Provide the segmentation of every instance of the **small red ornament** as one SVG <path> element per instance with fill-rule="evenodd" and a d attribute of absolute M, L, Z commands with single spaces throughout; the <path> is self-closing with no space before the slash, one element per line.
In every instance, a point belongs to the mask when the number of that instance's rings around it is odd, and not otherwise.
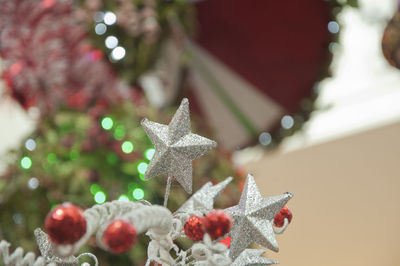
<path fill-rule="evenodd" d="M 188 236 L 188 238 L 194 241 L 199 241 L 203 239 L 205 232 L 203 226 L 204 218 L 202 217 L 196 216 L 192 216 L 188 218 L 184 226 L 184 230 L 186 235 Z"/>
<path fill-rule="evenodd" d="M 47 216 L 45 222 L 45 227 L 51 241 L 58 244 L 71 244 L 76 242 L 85 234 L 86 230 L 86 220 L 83 214 L 83 210 L 77 206 L 70 203 L 64 203 L 55 207 Z"/>
<path fill-rule="evenodd" d="M 108 248 L 111 252 L 119 254 L 127 251 L 135 244 L 137 236 L 136 231 L 133 225 L 128 222 L 121 220 L 115 220 L 107 227 L 103 234 L 103 242 Z"/>
<path fill-rule="evenodd" d="M 292 213 L 288 208 L 287 206 L 284 206 L 276 216 L 275 215 L 274 221 L 274 225 L 278 227 L 282 227 L 284 224 L 284 219 L 287 218 L 289 223 L 291 222 L 292 218 Z"/>
<path fill-rule="evenodd" d="M 205 230 L 210 236 L 213 240 L 215 240 L 223 236 L 229 232 L 232 226 L 232 220 L 230 216 L 221 210 L 214 210 L 205 216 L 204 220 L 204 224 Z"/>

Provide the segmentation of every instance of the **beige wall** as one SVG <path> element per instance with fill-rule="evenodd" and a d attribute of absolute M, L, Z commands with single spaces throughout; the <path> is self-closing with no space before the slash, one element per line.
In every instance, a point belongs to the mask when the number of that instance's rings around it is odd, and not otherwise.
<path fill-rule="evenodd" d="M 326 266 L 351 265 L 374 266 L 400 266 L 400 123 L 393 125 L 286 154 L 269 154 L 260 161 L 247 166 L 249 172 L 254 174 L 263 196 L 269 196 L 289 191 L 294 193 L 294 197 L 288 204 L 294 215 L 292 223 L 284 235 L 278 236 L 280 251 L 277 255 L 268 250 L 268 256 L 280 260 L 282 266 Z"/>

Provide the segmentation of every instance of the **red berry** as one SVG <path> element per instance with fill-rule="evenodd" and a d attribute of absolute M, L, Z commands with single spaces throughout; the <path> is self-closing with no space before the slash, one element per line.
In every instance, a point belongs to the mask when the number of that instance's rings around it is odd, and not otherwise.
<path fill-rule="evenodd" d="M 190 239 L 194 241 L 199 241 L 203 239 L 205 232 L 204 233 L 203 222 L 204 218 L 202 217 L 196 216 L 192 216 L 188 218 L 184 226 L 184 229 L 185 233 L 188 237 Z"/>
<path fill-rule="evenodd" d="M 70 203 L 64 203 L 55 207 L 47 216 L 45 222 L 45 227 L 51 241 L 58 244 L 71 244 L 76 242 L 85 234 L 86 230 L 86 220 L 81 209 L 77 206 Z"/>
<path fill-rule="evenodd" d="M 123 253 L 127 251 L 135 244 L 137 236 L 136 231 L 134 227 L 131 223 L 121 220 L 115 220 L 107 227 L 103 234 L 103 242 L 108 249 L 114 253 Z"/>
<path fill-rule="evenodd" d="M 284 224 L 284 219 L 287 218 L 289 223 L 291 222 L 292 218 L 292 213 L 288 208 L 287 206 L 284 206 L 276 216 L 275 215 L 274 221 L 274 225 L 278 227 L 282 227 Z"/>
<path fill-rule="evenodd" d="M 210 236 L 213 240 L 215 240 L 223 236 L 229 232 L 232 226 L 232 220 L 230 216 L 221 210 L 214 210 L 205 216 L 204 220 L 204 224 L 205 230 Z"/>

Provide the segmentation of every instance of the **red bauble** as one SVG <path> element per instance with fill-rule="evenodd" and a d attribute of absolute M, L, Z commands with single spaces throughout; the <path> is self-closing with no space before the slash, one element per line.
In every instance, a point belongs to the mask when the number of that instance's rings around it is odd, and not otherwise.
<path fill-rule="evenodd" d="M 85 234 L 86 230 L 86 220 L 81 209 L 77 206 L 70 203 L 64 203 L 55 207 L 47 216 L 45 222 L 45 227 L 51 241 L 58 244 L 71 244 L 76 242 Z"/>
<path fill-rule="evenodd" d="M 230 216 L 221 210 L 214 210 L 205 216 L 204 221 L 204 226 L 205 230 L 210 236 L 213 240 L 215 240 L 223 236 L 229 232 L 232 226 L 232 220 Z"/>
<path fill-rule="evenodd" d="M 196 216 L 192 216 L 188 218 L 184 226 L 184 229 L 185 233 L 188 237 L 190 239 L 194 241 L 199 241 L 203 239 L 205 232 L 203 226 L 203 222 L 204 218 L 202 217 Z"/>
<path fill-rule="evenodd" d="M 103 242 L 106 247 L 111 251 L 118 254 L 123 253 L 127 251 L 135 244 L 137 236 L 136 231 L 133 225 L 128 222 L 121 220 L 115 220 L 107 227 L 103 234 Z"/>
<path fill-rule="evenodd" d="M 288 208 L 287 206 L 284 206 L 276 216 L 275 215 L 274 221 L 274 225 L 278 227 L 282 227 L 284 224 L 284 219 L 287 218 L 289 223 L 291 222 L 293 216 L 291 212 Z"/>

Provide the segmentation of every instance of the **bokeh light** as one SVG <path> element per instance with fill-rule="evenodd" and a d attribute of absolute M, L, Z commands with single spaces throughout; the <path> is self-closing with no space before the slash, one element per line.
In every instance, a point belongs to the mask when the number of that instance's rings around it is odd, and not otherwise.
<path fill-rule="evenodd" d="M 124 48 L 120 46 L 119 46 L 115 48 L 114 48 L 111 53 L 111 57 L 112 59 L 117 61 L 120 60 L 125 57 L 126 52 Z"/>
<path fill-rule="evenodd" d="M 139 200 L 144 198 L 144 193 L 143 189 L 139 188 L 137 188 L 133 190 L 132 195 L 134 199 Z"/>
<path fill-rule="evenodd" d="M 151 160 L 153 158 L 155 151 L 155 149 L 154 148 L 150 148 L 146 150 L 145 153 L 145 157 L 149 160 Z"/>
<path fill-rule="evenodd" d="M 30 150 L 28 151 L 33 151 L 36 147 L 36 143 L 33 139 L 29 138 L 31 139 L 26 140 L 25 145 L 26 149 Z"/>
<path fill-rule="evenodd" d="M 272 140 L 272 138 L 271 134 L 267 132 L 264 132 L 259 135 L 259 141 L 261 145 L 266 146 L 270 144 Z"/>
<path fill-rule="evenodd" d="M 294 121 L 293 117 L 289 116 L 290 115 L 286 115 L 282 117 L 281 122 L 281 126 L 285 129 L 289 129 L 293 127 L 294 123 Z"/>
<path fill-rule="evenodd" d="M 118 140 L 119 140 L 123 139 L 126 133 L 125 128 L 123 125 L 119 125 L 115 127 L 114 134 L 114 138 Z"/>
<path fill-rule="evenodd" d="M 121 146 L 122 151 L 127 154 L 131 153 L 134 149 L 134 146 L 132 142 L 130 141 L 124 141 Z"/>
<path fill-rule="evenodd" d="M 99 185 L 95 183 L 91 185 L 90 188 L 90 192 L 94 195 L 101 190 Z"/>
<path fill-rule="evenodd" d="M 105 202 L 106 200 L 106 194 L 102 191 L 98 191 L 94 196 L 94 201 L 99 204 L 101 204 Z"/>
<path fill-rule="evenodd" d="M 28 157 L 26 156 L 22 158 L 20 162 L 21 167 L 25 169 L 27 169 L 31 168 L 32 164 L 32 160 Z"/>
<path fill-rule="evenodd" d="M 106 32 L 107 28 L 105 24 L 101 23 L 100 23 L 96 25 L 95 28 L 95 33 L 98 35 L 102 35 Z"/>
<path fill-rule="evenodd" d="M 39 184 L 39 180 L 35 177 L 33 177 L 29 179 L 28 182 L 28 188 L 32 190 L 36 189 L 37 187 L 38 189 Z"/>
<path fill-rule="evenodd" d="M 112 12 L 111 11 L 107 11 L 107 13 L 106 11 L 104 16 L 103 20 L 104 18 L 104 23 L 108 25 L 112 25 L 115 24 L 115 23 L 117 19 L 116 15 Z"/>
<path fill-rule="evenodd" d="M 105 44 L 107 48 L 112 49 L 113 49 L 118 46 L 118 39 L 114 36 L 108 36 L 105 40 Z"/>
<path fill-rule="evenodd" d="M 102 128 L 106 130 L 110 130 L 113 127 L 114 123 L 112 119 L 113 118 L 108 117 L 104 117 L 101 122 L 101 124 Z"/>
<path fill-rule="evenodd" d="M 148 164 L 144 162 L 140 162 L 137 167 L 137 169 L 140 174 L 144 174 L 146 172 L 148 165 Z"/>
<path fill-rule="evenodd" d="M 119 196 L 118 200 L 121 201 L 127 201 L 125 202 L 129 201 L 129 199 L 127 195 L 122 194 L 122 195 Z"/>
<path fill-rule="evenodd" d="M 334 34 L 338 33 L 340 28 L 338 23 L 334 21 L 330 21 L 328 24 L 328 28 L 329 32 L 330 32 Z"/>

